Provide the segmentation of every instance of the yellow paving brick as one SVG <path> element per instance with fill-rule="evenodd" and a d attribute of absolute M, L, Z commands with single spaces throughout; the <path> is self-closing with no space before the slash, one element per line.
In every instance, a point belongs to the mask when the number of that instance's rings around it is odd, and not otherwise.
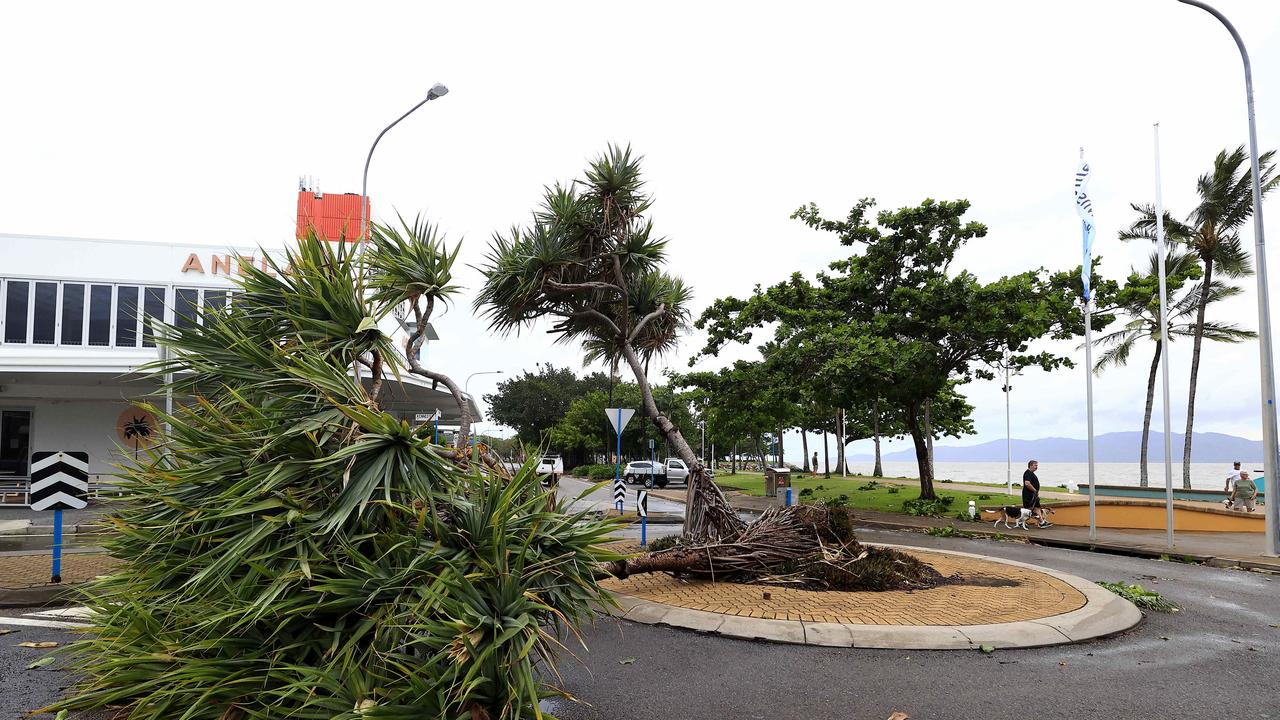
<path fill-rule="evenodd" d="M 991 561 L 912 549 L 910 553 L 947 576 L 974 577 L 1012 581 L 1011 587 L 992 587 L 973 585 L 947 585 L 926 590 L 873 592 L 809 591 L 794 588 L 679 579 L 658 572 L 621 580 L 609 579 L 602 584 L 613 592 L 680 607 L 748 617 L 848 623 L 922 625 L 963 625 L 1032 620 L 1069 612 L 1085 605 L 1084 595 L 1065 583 L 1044 573 Z M 771 595 L 769 601 L 762 598 L 765 591 Z"/>

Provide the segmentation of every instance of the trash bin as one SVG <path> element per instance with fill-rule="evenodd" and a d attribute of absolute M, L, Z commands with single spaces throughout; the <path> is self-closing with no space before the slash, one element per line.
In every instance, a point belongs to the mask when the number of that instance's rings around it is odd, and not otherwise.
<path fill-rule="evenodd" d="M 790 472 L 789 468 L 783 467 L 766 467 L 765 472 L 766 496 L 774 498 L 783 498 L 785 495 L 785 489 L 791 486 L 790 476 Z"/>

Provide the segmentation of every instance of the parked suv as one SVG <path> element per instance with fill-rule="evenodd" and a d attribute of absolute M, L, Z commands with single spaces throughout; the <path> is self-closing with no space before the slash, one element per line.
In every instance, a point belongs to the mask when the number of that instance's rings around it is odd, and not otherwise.
<path fill-rule="evenodd" d="M 564 474 L 564 467 L 562 458 L 558 455 L 544 455 L 540 459 L 537 469 L 538 474 L 544 476 L 543 481 L 544 486 L 552 487 L 557 486 L 560 476 Z"/>
<path fill-rule="evenodd" d="M 624 480 L 630 484 L 643 483 L 646 488 L 658 487 L 662 488 L 672 483 L 687 482 L 689 471 L 687 465 L 678 458 L 667 458 L 664 462 L 646 461 L 638 461 L 629 463 L 623 471 Z"/>

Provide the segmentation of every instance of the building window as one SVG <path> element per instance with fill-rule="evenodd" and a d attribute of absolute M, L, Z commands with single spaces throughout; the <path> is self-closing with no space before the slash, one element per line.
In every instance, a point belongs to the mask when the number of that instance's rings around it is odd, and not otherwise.
<path fill-rule="evenodd" d="M 224 310 L 227 304 L 227 291 L 206 289 L 204 292 L 204 301 L 205 315 L 208 316 L 221 314 Z"/>
<path fill-rule="evenodd" d="M 136 347 L 138 343 L 138 332 L 139 288 L 135 286 L 117 286 L 116 312 L 115 345 L 119 347 Z"/>
<path fill-rule="evenodd" d="M 30 282 L 9 280 L 5 286 L 5 320 L 4 343 L 27 343 L 27 337 Z"/>
<path fill-rule="evenodd" d="M 146 287 L 145 291 L 144 310 L 143 347 L 154 347 L 154 323 L 165 321 L 165 303 L 166 289 L 162 287 Z"/>
<path fill-rule="evenodd" d="M 197 310 L 199 303 L 199 290 L 195 288 L 180 288 L 176 290 L 174 325 L 179 328 L 186 328 L 195 327 L 197 320 Z"/>
<path fill-rule="evenodd" d="M 51 345 L 55 343 L 57 320 L 57 306 L 58 282 L 35 282 L 34 287 L 33 332 L 33 343 Z"/>
<path fill-rule="evenodd" d="M 62 288 L 63 295 L 61 313 L 61 335 L 60 344 L 65 345 L 79 345 L 83 344 L 84 324 L 84 294 L 85 286 L 81 284 L 66 283 Z"/>
<path fill-rule="evenodd" d="M 5 410 L 0 412 L 0 478 L 24 477 L 28 475 L 29 448 L 31 420 L 31 411 Z"/>
<path fill-rule="evenodd" d="M 112 309 L 112 285 L 91 285 L 90 292 L 88 334 L 89 345 L 96 346 L 110 346 L 110 340 Z"/>

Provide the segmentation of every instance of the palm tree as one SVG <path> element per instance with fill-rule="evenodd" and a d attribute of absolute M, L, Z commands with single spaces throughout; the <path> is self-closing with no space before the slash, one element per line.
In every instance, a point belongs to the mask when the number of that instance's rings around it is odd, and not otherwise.
<path fill-rule="evenodd" d="M 1185 222 L 1176 221 L 1166 210 L 1163 217 L 1166 234 L 1170 241 L 1184 244 L 1197 256 L 1203 267 L 1201 287 L 1194 325 L 1192 357 L 1183 458 L 1183 488 L 1191 488 L 1190 469 L 1195 402 L 1202 343 L 1206 331 L 1205 310 L 1211 298 L 1215 271 L 1232 279 L 1252 274 L 1249 256 L 1243 247 L 1239 232 L 1252 216 L 1252 190 L 1248 155 L 1242 145 L 1230 152 L 1224 149 L 1215 158 L 1213 169 L 1197 179 L 1198 203 Z M 1132 208 L 1141 215 L 1127 231 L 1121 233 L 1121 238 L 1155 240 L 1155 211 L 1151 206 L 1134 204 Z M 1261 183 L 1260 192 L 1264 196 L 1275 187 L 1280 178 L 1275 177 L 1273 161 L 1275 150 L 1260 155 Z"/>
<path fill-rule="evenodd" d="M 1093 344 L 1108 347 L 1094 366 L 1094 372 L 1099 373 L 1107 367 L 1125 365 L 1138 342 L 1148 338 L 1156 343 L 1149 371 L 1140 450 L 1140 486 L 1145 487 L 1149 485 L 1148 466 L 1149 434 L 1153 408 L 1155 383 L 1164 343 L 1160 327 L 1158 281 L 1158 254 L 1152 253 L 1148 272 L 1144 275 L 1132 273 L 1118 300 L 1119 309 L 1127 313 L 1131 319 L 1120 329 L 1098 338 Z M 1231 323 L 1209 322 L 1200 327 L 1193 318 L 1201 314 L 1204 306 L 1241 293 L 1241 288 L 1214 281 L 1206 295 L 1203 287 L 1198 285 L 1192 287 L 1180 297 L 1174 298 L 1168 307 L 1169 339 L 1180 337 L 1196 337 L 1198 329 L 1201 336 L 1213 341 L 1235 343 L 1256 337 L 1256 332 L 1240 329 Z M 1176 292 L 1186 281 L 1196 279 L 1200 274 L 1196 256 L 1192 253 L 1172 252 L 1165 258 L 1165 273 L 1169 288 Z"/>
<path fill-rule="evenodd" d="M 674 423 L 657 406 L 644 367 L 648 359 L 673 349 L 688 324 L 691 291 L 681 280 L 662 271 L 667 240 L 656 236 L 646 214 L 654 201 L 645 191 L 638 157 L 630 149 L 611 146 L 604 155 L 591 162 L 583 179 L 548 187 L 530 226 L 512 228 L 507 235 L 497 234 L 481 271 L 486 279 L 474 303 L 475 310 L 488 318 L 492 329 L 505 333 L 516 332 L 545 317 L 552 321 L 549 331 L 561 342 L 581 342 L 591 359 L 625 362 L 632 370 L 642 395 L 645 412 L 690 469 L 685 531 L 692 536 L 726 537 L 744 527 Z"/>

